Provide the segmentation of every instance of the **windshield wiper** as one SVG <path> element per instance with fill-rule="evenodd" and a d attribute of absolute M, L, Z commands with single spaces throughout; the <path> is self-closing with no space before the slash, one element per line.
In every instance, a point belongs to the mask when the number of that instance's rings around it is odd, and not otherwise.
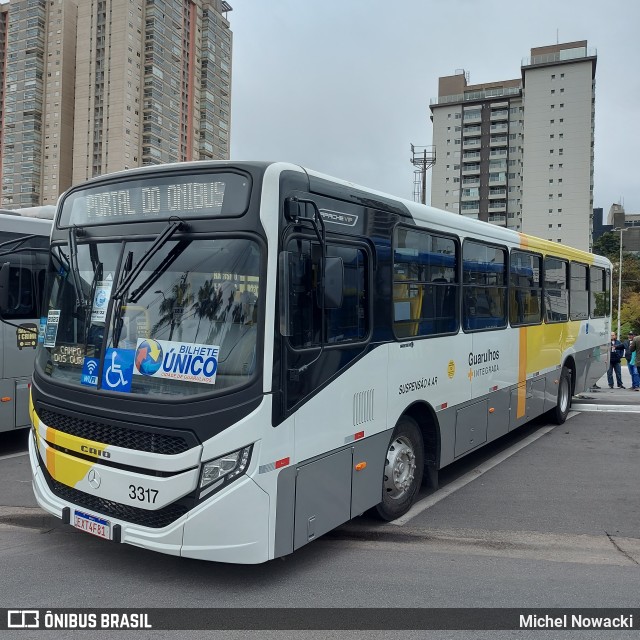
<path fill-rule="evenodd" d="M 79 307 L 86 308 L 88 304 L 82 288 L 77 256 L 77 227 L 74 226 L 69 228 L 70 267 L 74 289 L 76 296 L 76 312 Z"/>
<path fill-rule="evenodd" d="M 117 348 L 119 341 L 123 324 L 122 315 L 123 309 L 123 305 L 121 300 L 113 295 L 111 302 L 113 306 L 113 319 L 112 323 L 113 329 L 113 335 L 112 340 L 114 348 Z M 122 270 L 120 278 L 120 284 L 127 278 L 131 272 L 133 261 L 133 252 L 129 251 L 125 259 L 125 263 Z M 122 295 L 127 292 L 126 288 Z"/>
<path fill-rule="evenodd" d="M 140 286 L 129 295 L 127 301 L 135 304 L 151 287 L 160 277 L 183 252 L 191 243 L 191 240 L 182 240 L 174 247 L 158 266 Z"/>
<path fill-rule="evenodd" d="M 99 259 L 96 243 L 89 244 L 90 259 L 92 264 L 94 275 L 91 285 L 89 303 L 87 306 L 87 316 L 92 309 L 94 304 L 96 290 L 98 282 L 102 281 L 103 277 L 103 264 Z"/>
<path fill-rule="evenodd" d="M 43 236 L 33 235 L 27 235 L 11 240 L 0 243 L 0 256 L 8 255 L 14 253 L 18 253 L 30 251 L 36 252 L 47 253 L 49 252 L 49 248 L 41 247 L 22 247 L 23 244 L 28 241 L 35 238 L 40 238 Z M 9 249 L 4 248 L 9 245 L 16 245 Z"/>
<path fill-rule="evenodd" d="M 133 252 L 129 252 L 126 259 L 123 274 L 112 296 L 112 303 L 115 307 L 113 313 L 113 347 L 117 349 L 123 325 L 122 315 L 124 298 L 133 283 L 143 270 L 149 261 L 178 230 L 186 226 L 183 221 L 174 219 L 170 221 L 166 228 L 161 232 L 132 269 Z M 144 288 L 143 294 L 151 284 L 146 287 L 145 283 L 134 293 L 139 294 L 140 290 Z M 176 247 L 162 263 L 164 265 L 169 257 L 175 252 Z M 175 260 L 177 254 L 171 261 Z"/>
<path fill-rule="evenodd" d="M 186 226 L 184 222 L 180 220 L 171 220 L 163 232 L 157 237 L 153 243 L 142 256 L 135 266 L 121 281 L 113 295 L 114 300 L 122 298 L 124 294 L 130 287 L 143 270 L 146 265 L 156 252 L 180 229 L 184 226 Z"/>

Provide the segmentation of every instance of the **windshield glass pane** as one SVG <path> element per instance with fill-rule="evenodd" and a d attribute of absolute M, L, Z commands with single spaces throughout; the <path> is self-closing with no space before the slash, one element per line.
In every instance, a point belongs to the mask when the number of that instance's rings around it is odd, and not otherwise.
<path fill-rule="evenodd" d="M 75 310 L 75 295 L 66 249 L 59 251 L 52 270 L 48 313 L 45 323 L 40 362 L 46 373 L 72 383 L 128 393 L 181 396 L 215 392 L 247 383 L 256 370 L 256 355 L 260 254 L 258 244 L 248 239 L 208 239 L 204 240 L 170 240 L 155 253 L 115 307 L 110 320 L 107 315 L 109 301 L 117 289 L 115 268 L 121 249 L 123 265 L 135 266 L 151 245 L 153 241 L 102 244 L 93 249 L 93 263 L 88 245 L 78 245 L 78 261 L 81 285 L 90 304 L 87 310 Z M 102 266 L 100 280 L 95 278 L 96 251 Z M 98 360 L 105 335 L 105 359 Z M 124 274 L 119 274 L 117 281 L 122 282 Z"/>

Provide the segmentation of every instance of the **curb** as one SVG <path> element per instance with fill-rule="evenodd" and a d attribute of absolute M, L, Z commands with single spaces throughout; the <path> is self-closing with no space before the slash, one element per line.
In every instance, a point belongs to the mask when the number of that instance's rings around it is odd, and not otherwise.
<path fill-rule="evenodd" d="M 594 412 L 598 411 L 603 412 L 615 412 L 636 413 L 640 413 L 640 405 L 623 405 L 601 404 L 572 403 L 570 409 L 575 411 Z"/>

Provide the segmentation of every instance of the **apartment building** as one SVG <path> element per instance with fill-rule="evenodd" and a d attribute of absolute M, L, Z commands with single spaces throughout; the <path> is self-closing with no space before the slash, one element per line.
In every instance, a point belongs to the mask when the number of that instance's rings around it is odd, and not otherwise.
<path fill-rule="evenodd" d="M 77 5 L 74 0 L 61 0 L 54 3 L 30 0 L 15 0 L 1 6 L 0 48 L 4 55 L 0 62 L 0 206 L 11 208 L 28 207 L 55 202 L 57 195 L 71 184 L 72 147 L 73 143 L 73 108 Z M 48 193 L 56 193 L 52 199 L 45 198 Z"/>
<path fill-rule="evenodd" d="M 0 8 L 0 69 L 0 181 L 1 185 L 0 206 L 14 208 L 56 203 L 59 194 L 72 185 L 92 177 L 137 166 L 204 159 L 229 159 L 232 35 L 227 15 L 232 6 L 222 0 L 12 0 Z"/>
<path fill-rule="evenodd" d="M 431 205 L 450 211 L 588 250 L 591 245 L 593 198 L 593 160 L 596 52 L 587 47 L 586 40 L 530 49 L 531 57 L 522 60 L 520 78 L 471 85 L 465 70 L 439 79 L 438 96 L 430 104 L 434 143 L 438 160 L 431 173 Z"/>

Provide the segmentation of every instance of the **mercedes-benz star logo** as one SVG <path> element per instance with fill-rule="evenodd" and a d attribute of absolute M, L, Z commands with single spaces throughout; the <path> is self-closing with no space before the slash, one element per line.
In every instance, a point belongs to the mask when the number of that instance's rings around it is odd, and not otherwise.
<path fill-rule="evenodd" d="M 101 483 L 101 477 L 95 469 L 91 469 L 87 477 L 88 482 L 90 486 L 94 489 L 98 489 Z"/>

